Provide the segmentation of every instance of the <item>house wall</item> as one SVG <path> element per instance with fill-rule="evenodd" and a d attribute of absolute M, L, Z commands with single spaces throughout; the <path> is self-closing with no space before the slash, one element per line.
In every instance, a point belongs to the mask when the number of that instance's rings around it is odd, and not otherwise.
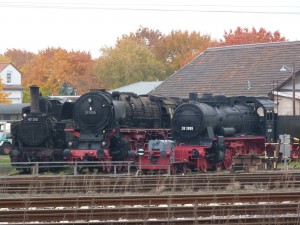
<path fill-rule="evenodd" d="M 18 90 L 8 90 L 10 91 L 5 91 L 3 92 L 10 93 L 10 94 L 6 99 L 10 100 L 12 104 L 13 103 L 22 103 L 22 91 Z"/>
<path fill-rule="evenodd" d="M 9 65 L 1 71 L 0 76 L 1 74 L 2 81 L 4 85 L 21 85 L 21 74 L 14 66 L 10 64 L 11 65 Z M 10 71 L 11 73 L 11 83 L 7 83 L 7 75 Z"/>
<path fill-rule="evenodd" d="M 293 103 L 292 98 L 288 97 L 279 96 L 278 99 L 278 114 L 281 115 L 293 115 Z M 296 99 L 295 102 L 295 111 L 296 115 L 300 115 L 300 106 L 299 99 Z M 276 95 L 275 97 L 275 102 L 276 100 Z"/>
<path fill-rule="evenodd" d="M 9 95 L 6 99 L 10 100 L 13 103 L 22 103 L 22 90 L 20 90 L 21 84 L 21 74 L 13 65 L 9 64 L 8 66 L 3 69 L 0 73 L 1 78 L 4 85 L 4 88 L 7 90 L 2 90 L 6 93 L 9 93 Z M 8 82 L 8 73 L 12 74 L 11 75 L 11 80 L 12 81 Z M 13 88 L 11 89 L 9 88 L 14 86 L 20 86 L 17 88 Z"/>
<path fill-rule="evenodd" d="M 293 90 L 292 84 L 292 80 L 288 80 L 285 84 L 281 86 L 278 93 L 279 93 L 278 97 L 275 96 L 274 100 L 277 101 L 278 99 L 278 114 L 281 115 L 293 115 L 293 94 L 292 90 Z M 299 95 L 300 93 L 296 90 L 300 90 L 300 78 L 299 76 L 295 76 L 295 113 L 296 115 L 300 115 L 300 108 Z M 287 78 L 288 78 L 292 75 L 291 74 L 287 74 Z"/>

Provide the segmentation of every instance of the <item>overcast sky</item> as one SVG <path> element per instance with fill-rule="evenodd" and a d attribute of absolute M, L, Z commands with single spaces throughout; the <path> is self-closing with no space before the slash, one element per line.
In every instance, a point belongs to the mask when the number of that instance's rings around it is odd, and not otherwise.
<path fill-rule="evenodd" d="M 171 0 L 73 0 L 0 0 L 0 15 L 1 29 L 0 54 L 4 53 L 8 49 L 15 48 L 30 51 L 35 53 L 48 47 L 59 47 L 69 50 L 89 51 L 94 58 L 99 57 L 100 53 L 99 48 L 107 46 L 113 46 L 120 35 L 134 32 L 141 26 L 160 31 L 166 35 L 172 30 L 181 30 L 196 31 L 202 34 L 209 34 L 214 39 L 221 39 L 225 31 L 235 30 L 237 26 L 258 29 L 262 27 L 271 32 L 279 30 L 281 34 L 291 41 L 300 40 L 299 22 L 300 18 L 300 0 L 288 0 L 282 1 L 274 0 Z"/>

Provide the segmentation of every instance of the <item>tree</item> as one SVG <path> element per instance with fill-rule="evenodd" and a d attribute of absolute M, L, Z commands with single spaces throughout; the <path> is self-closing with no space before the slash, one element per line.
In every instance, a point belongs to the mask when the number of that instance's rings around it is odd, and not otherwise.
<path fill-rule="evenodd" d="M 142 45 L 150 50 L 153 50 L 157 45 L 164 37 L 166 35 L 164 35 L 158 30 L 154 30 L 140 26 L 140 28 L 134 33 L 131 32 L 129 35 L 123 35 L 121 40 L 124 39 L 129 39 L 134 40 L 138 43 L 142 44 Z"/>
<path fill-rule="evenodd" d="M 11 60 L 10 58 L 3 55 L 0 55 L 0 62 L 8 63 L 12 61 Z"/>
<path fill-rule="evenodd" d="M 209 35 L 202 35 L 198 32 L 194 31 L 190 33 L 187 31 L 173 30 L 170 34 L 165 36 L 162 40 L 156 47 L 156 54 L 160 59 L 174 65 L 172 66 L 177 70 L 186 64 L 191 60 L 197 55 L 204 51 L 209 47 L 211 43 L 211 39 Z"/>
<path fill-rule="evenodd" d="M 32 85 L 39 85 L 43 95 L 58 95 L 60 89 L 64 82 L 74 86 L 79 94 L 85 93 L 91 89 L 99 88 L 101 84 L 93 72 L 94 62 L 91 58 L 90 53 L 75 51 L 69 52 L 60 48 L 48 48 L 41 51 L 22 67 L 22 72 L 24 76 L 23 83 L 25 87 Z"/>
<path fill-rule="evenodd" d="M 20 70 L 23 66 L 25 64 L 31 60 L 34 56 L 34 53 L 29 52 L 25 50 L 15 49 L 8 49 L 3 55 L 9 58 L 10 58 L 10 62 Z"/>
<path fill-rule="evenodd" d="M 160 31 L 148 29 L 149 28 L 140 27 L 136 32 L 125 35 L 118 39 L 115 47 L 107 47 L 101 49 L 102 55 L 97 62 L 96 70 L 95 70 L 104 87 L 108 89 L 114 88 L 140 81 L 163 80 L 172 74 L 181 67 L 187 63 L 197 55 L 204 51 L 211 43 L 210 36 L 201 34 L 197 32 L 179 31 L 173 31 L 167 35 L 162 34 Z"/>
<path fill-rule="evenodd" d="M 142 44 L 150 50 L 152 54 L 154 54 L 156 58 L 165 64 L 165 69 L 171 74 L 180 68 L 191 60 L 197 55 L 204 51 L 213 44 L 209 35 L 202 35 L 198 32 L 194 31 L 192 32 L 177 30 L 173 30 L 167 35 L 163 34 L 158 30 L 152 30 L 144 27 L 140 27 L 135 33 L 130 33 L 130 35 L 123 35 L 122 39 L 123 38 L 131 39 L 137 42 Z"/>
<path fill-rule="evenodd" d="M 102 53 L 102 57 L 98 60 L 96 68 L 96 72 L 98 76 L 105 88 L 109 90 L 115 88 L 139 81 L 151 81 L 159 79 L 160 80 L 166 78 L 166 72 L 163 63 L 157 60 L 156 58 L 144 44 L 128 38 L 125 38 L 118 40 L 116 47 L 107 47 L 101 49 Z"/>
<path fill-rule="evenodd" d="M 250 31 L 246 28 L 236 27 L 238 28 L 234 31 L 230 30 L 229 32 L 224 31 L 224 41 L 220 40 L 220 44 L 223 46 L 229 45 L 248 44 L 258 43 L 275 42 L 286 41 L 285 37 L 281 37 L 281 35 L 279 31 L 272 32 L 268 31 L 268 33 L 265 28 L 260 28 L 258 32 L 254 27 L 253 27 L 251 31 Z"/>
<path fill-rule="evenodd" d="M 6 99 L 7 96 L 8 98 L 9 94 L 4 92 L 3 91 L 3 86 L 4 86 L 2 82 L 2 78 L 0 78 L 0 103 L 3 104 L 11 103 L 11 101 Z"/>

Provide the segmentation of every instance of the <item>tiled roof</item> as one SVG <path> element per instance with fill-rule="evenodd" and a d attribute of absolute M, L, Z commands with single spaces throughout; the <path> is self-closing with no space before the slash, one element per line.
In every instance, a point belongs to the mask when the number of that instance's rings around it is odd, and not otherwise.
<path fill-rule="evenodd" d="M 22 114 L 22 108 L 28 106 L 30 106 L 30 103 L 18 103 L 14 104 L 0 104 L 0 114 Z"/>
<path fill-rule="evenodd" d="M 0 72 L 10 64 L 11 63 L 1 63 L 0 61 Z"/>
<path fill-rule="evenodd" d="M 23 90 L 23 87 L 20 85 L 4 85 L 3 90 Z"/>
<path fill-rule="evenodd" d="M 292 74 L 287 72 L 280 72 L 282 65 L 286 65 L 290 66 L 294 63 L 296 73 L 300 68 L 300 40 L 293 42 L 281 42 L 257 44 L 253 44 L 230 46 L 214 48 L 209 48 L 166 80 L 151 93 L 154 94 L 169 96 L 188 97 L 190 92 L 197 92 L 201 94 L 207 92 L 215 94 L 224 94 L 228 96 L 248 95 L 249 96 L 266 96 L 272 90 L 274 83 L 281 85 L 285 81 L 290 78 Z"/>
<path fill-rule="evenodd" d="M 115 91 L 124 92 L 132 92 L 139 95 L 147 94 L 152 91 L 163 82 L 161 81 L 146 81 L 148 82 L 142 81 L 135 83 L 125 86 L 109 91 L 111 92 Z"/>
<path fill-rule="evenodd" d="M 22 74 L 17 67 L 12 64 L 13 63 L 4 62 L 0 62 L 0 72 L 4 69 L 9 65 L 12 65 L 22 76 Z"/>

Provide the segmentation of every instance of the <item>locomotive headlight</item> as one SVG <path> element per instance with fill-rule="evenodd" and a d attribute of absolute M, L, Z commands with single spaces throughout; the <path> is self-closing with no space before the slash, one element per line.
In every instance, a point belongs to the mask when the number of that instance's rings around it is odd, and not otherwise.
<path fill-rule="evenodd" d="M 68 143 L 69 148 L 70 147 L 71 147 L 73 143 L 70 141 Z"/>
<path fill-rule="evenodd" d="M 103 148 L 106 144 L 106 143 L 104 140 L 101 144 Z"/>
<path fill-rule="evenodd" d="M 90 98 L 88 98 L 88 102 L 91 103 L 92 101 L 92 99 Z"/>
<path fill-rule="evenodd" d="M 141 148 L 137 150 L 137 155 L 139 156 L 143 156 L 145 151 L 143 151 L 145 150 Z"/>

